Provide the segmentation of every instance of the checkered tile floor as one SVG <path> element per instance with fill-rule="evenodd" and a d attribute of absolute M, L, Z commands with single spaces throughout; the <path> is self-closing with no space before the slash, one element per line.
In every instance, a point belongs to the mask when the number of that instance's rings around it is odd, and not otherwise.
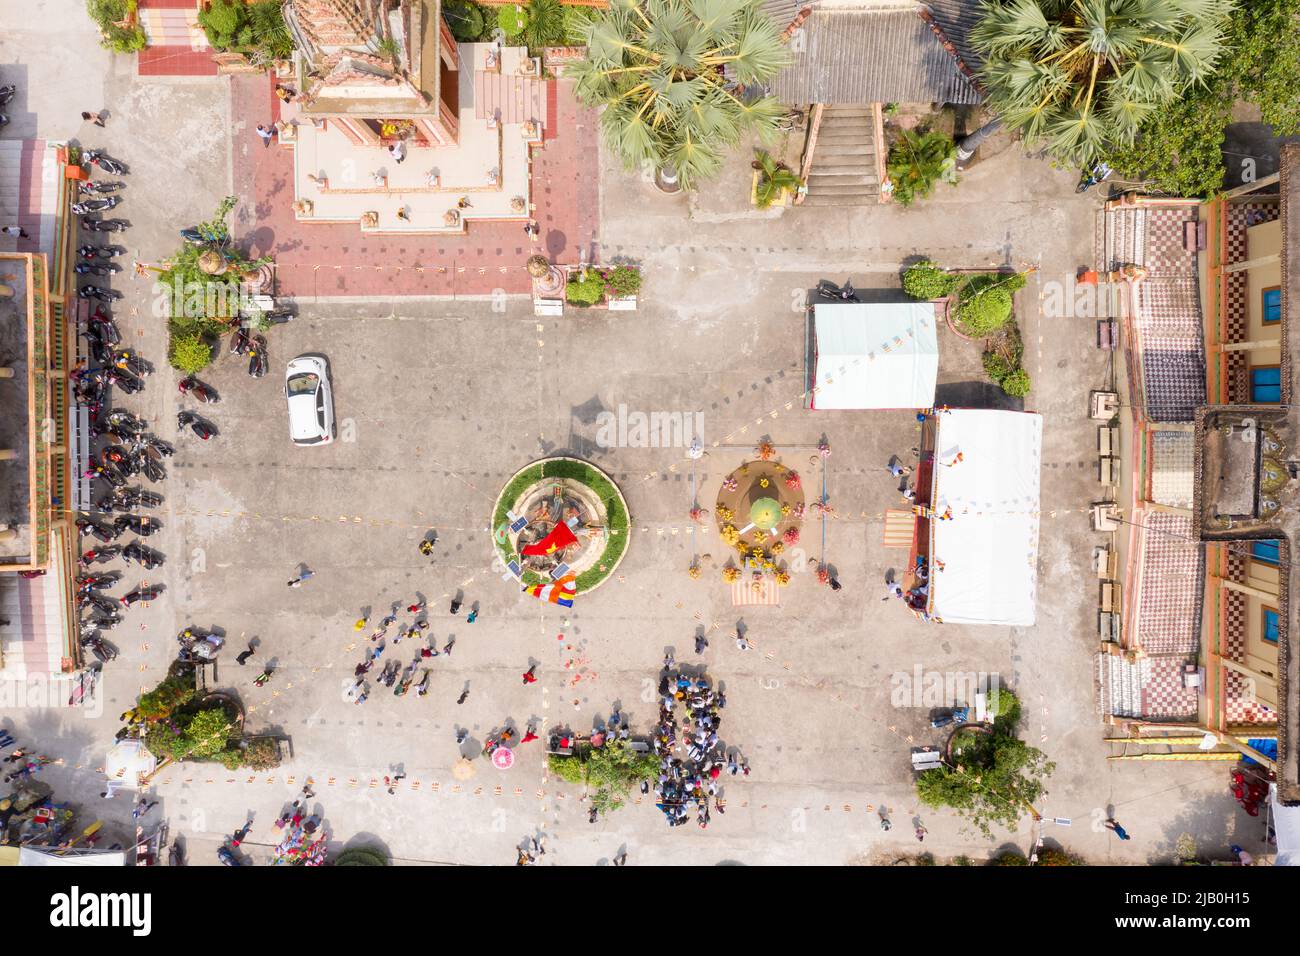
<path fill-rule="evenodd" d="M 1184 230 L 1186 222 L 1198 220 L 1198 211 L 1196 206 L 1181 206 L 1168 208 L 1154 208 L 1147 211 L 1142 263 L 1153 277 L 1196 277 L 1196 253 L 1184 248 Z"/>
<path fill-rule="evenodd" d="M 1247 232 L 1249 226 L 1276 219 L 1280 213 L 1277 203 L 1247 202 L 1238 204 L 1231 204 L 1227 207 L 1226 226 L 1227 251 L 1225 260 L 1230 263 L 1248 259 Z M 1226 342 L 1239 342 L 1246 340 L 1246 301 L 1247 277 L 1244 272 L 1227 275 L 1225 307 Z M 1235 402 L 1249 402 L 1249 392 L 1246 357 L 1240 353 L 1229 353 L 1228 377 L 1229 387 L 1229 400 Z"/>
<path fill-rule="evenodd" d="M 1231 723 L 1271 723 L 1277 720 L 1276 712 L 1254 699 L 1247 677 L 1226 669 L 1224 673 L 1224 708 L 1226 719 Z M 1222 596 L 1225 602 L 1225 629 L 1222 652 L 1225 657 L 1240 662 L 1244 659 L 1246 623 L 1246 597 L 1236 592 L 1224 591 Z M 1228 553 L 1226 576 L 1231 581 L 1246 582 L 1246 559 L 1238 553 Z"/>
<path fill-rule="evenodd" d="M 1198 711 L 1198 694 L 1196 689 L 1185 687 L 1183 683 L 1183 673 L 1187 658 L 1175 655 L 1145 658 L 1142 663 L 1142 716 L 1147 719 L 1179 719 L 1194 718 Z"/>
<path fill-rule="evenodd" d="M 1144 528 L 1140 553 L 1141 581 L 1136 621 L 1137 643 L 1151 655 L 1180 655 L 1194 658 L 1198 649 L 1204 574 L 1204 558 L 1192 519 L 1181 515 L 1147 513 L 1140 518 Z"/>

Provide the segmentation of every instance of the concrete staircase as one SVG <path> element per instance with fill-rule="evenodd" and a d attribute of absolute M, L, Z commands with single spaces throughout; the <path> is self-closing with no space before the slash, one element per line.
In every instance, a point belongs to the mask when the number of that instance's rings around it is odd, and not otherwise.
<path fill-rule="evenodd" d="M 1145 659 L 1134 662 L 1126 661 L 1123 656 L 1101 653 L 1097 655 L 1098 705 L 1099 712 L 1104 716 L 1141 717 L 1143 706 L 1143 686 L 1146 675 Z"/>
<path fill-rule="evenodd" d="M 845 106 L 828 106 L 823 114 L 807 182 L 807 196 L 804 206 L 857 206 L 876 205 L 880 200 L 880 185 L 877 167 L 873 114 L 870 104 Z"/>

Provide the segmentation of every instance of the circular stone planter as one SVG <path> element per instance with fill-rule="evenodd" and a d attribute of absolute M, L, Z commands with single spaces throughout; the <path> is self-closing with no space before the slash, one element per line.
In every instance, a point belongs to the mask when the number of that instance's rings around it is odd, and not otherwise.
<path fill-rule="evenodd" d="M 549 571 L 563 561 L 575 575 L 575 592 L 581 594 L 596 589 L 615 572 L 626 551 L 629 537 L 629 518 L 625 498 L 610 476 L 592 464 L 569 456 L 540 459 L 519 470 L 507 481 L 494 504 L 491 526 L 494 547 L 504 563 L 517 560 L 522 567 L 521 584 L 529 586 L 551 582 Z M 574 533 L 579 543 L 556 555 L 521 557 L 521 547 L 544 538 L 561 520 L 578 519 Z M 507 512 L 529 519 L 529 525 L 517 532 L 511 532 Z"/>

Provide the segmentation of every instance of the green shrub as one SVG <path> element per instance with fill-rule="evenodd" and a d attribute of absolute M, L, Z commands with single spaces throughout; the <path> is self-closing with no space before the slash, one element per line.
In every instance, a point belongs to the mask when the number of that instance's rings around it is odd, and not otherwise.
<path fill-rule="evenodd" d="M 265 65 L 272 60 L 287 59 L 293 52 L 292 38 L 284 21 L 279 0 L 266 0 L 262 2 L 247 4 L 240 0 L 212 0 L 210 7 L 198 11 L 198 21 L 212 47 L 217 50 L 237 52 L 247 61 L 256 65 Z"/>
<path fill-rule="evenodd" d="M 955 144 L 949 136 L 936 131 L 923 131 L 901 130 L 898 138 L 890 147 L 887 163 L 888 177 L 893 186 L 892 198 L 901 205 L 908 206 L 916 199 L 928 197 L 938 182 L 945 181 L 956 186 Z"/>
<path fill-rule="evenodd" d="M 1083 866 L 1087 863 L 1079 856 L 1059 848 L 1044 848 L 1038 852 L 1038 866 Z"/>
<path fill-rule="evenodd" d="M 454 38 L 460 42 L 476 42 L 483 38 L 485 33 L 485 18 L 483 8 L 475 3 L 456 0 L 443 6 L 443 15 Z"/>
<path fill-rule="evenodd" d="M 563 44 L 567 34 L 564 9 L 559 0 L 529 0 L 525 17 L 525 24 L 520 33 L 520 39 L 526 44 L 531 55 L 540 55 L 544 48 Z"/>
<path fill-rule="evenodd" d="M 1011 372 L 999 383 L 1006 394 L 1012 397 L 1022 398 L 1028 394 L 1031 388 L 1030 375 L 1022 368 L 1016 368 Z"/>
<path fill-rule="evenodd" d="M 990 866 L 1028 866 L 1029 862 L 1026 857 L 1016 852 L 1005 852 L 994 858 L 989 863 Z"/>
<path fill-rule="evenodd" d="M 624 297 L 636 295 L 641 287 L 642 283 L 642 275 L 639 269 L 629 266 L 619 265 L 605 273 L 605 281 L 609 291 L 615 296 Z"/>
<path fill-rule="evenodd" d="M 270 770 L 279 767 L 281 762 L 280 746 L 276 740 L 266 737 L 258 737 L 249 741 L 247 746 L 242 752 L 242 765 L 256 771 Z"/>
<path fill-rule="evenodd" d="M 902 282 L 903 290 L 912 298 L 925 301 L 942 298 L 950 294 L 957 286 L 959 279 L 945 270 L 931 262 L 925 261 L 911 266 L 904 272 Z"/>
<path fill-rule="evenodd" d="M 987 351 L 981 356 L 985 372 L 993 383 L 1001 386 L 1007 376 L 1011 374 L 1014 368 L 1007 359 L 997 352 Z"/>
<path fill-rule="evenodd" d="M 230 748 L 221 752 L 216 758 L 227 770 L 234 771 L 238 770 L 245 766 L 244 755 L 240 749 L 236 748 Z"/>
<path fill-rule="evenodd" d="M 582 784 L 586 778 L 583 763 L 577 756 L 566 756 L 555 754 L 548 754 L 548 767 L 551 774 L 559 779 L 572 784 Z"/>
<path fill-rule="evenodd" d="M 508 38 L 513 38 L 522 33 L 528 23 L 528 12 L 523 6 L 517 4 L 503 6 L 498 10 L 497 17 L 498 25 Z"/>
<path fill-rule="evenodd" d="M 138 712 L 146 720 L 162 720 L 192 700 L 195 694 L 193 674 L 170 676 L 163 680 L 152 690 L 140 695 L 135 706 Z"/>
<path fill-rule="evenodd" d="M 566 289 L 566 298 L 569 303 L 577 307 L 589 307 L 603 301 L 605 296 L 605 281 L 604 276 L 594 269 L 588 269 L 585 281 L 580 278 L 580 273 L 576 274 L 568 281 Z"/>
<path fill-rule="evenodd" d="M 193 715 L 184 729 L 184 735 L 188 740 L 190 747 L 189 755 L 201 759 L 214 758 L 226 751 L 231 737 L 235 730 L 235 726 L 223 705 L 217 705 L 200 711 Z"/>
<path fill-rule="evenodd" d="M 178 370 L 187 374 L 194 374 L 205 368 L 211 363 L 213 355 L 213 345 L 199 332 L 189 332 L 172 337 L 169 350 L 169 363 Z"/>
<path fill-rule="evenodd" d="M 116 53 L 132 53 L 143 49 L 147 43 L 146 34 L 138 22 L 129 27 L 118 25 L 135 15 L 137 6 L 136 0 L 87 0 L 87 13 L 100 29 L 102 46 Z"/>
<path fill-rule="evenodd" d="M 336 866 L 388 866 L 388 856 L 381 850 L 374 847 L 353 847 L 341 851 L 332 864 Z"/>
<path fill-rule="evenodd" d="M 963 287 L 956 311 L 956 318 L 966 333 L 975 336 L 985 336 L 1003 326 L 1011 316 L 1012 308 L 1012 298 L 1010 293 L 1000 286 L 988 286 L 984 288 L 972 290 L 972 285 Z"/>

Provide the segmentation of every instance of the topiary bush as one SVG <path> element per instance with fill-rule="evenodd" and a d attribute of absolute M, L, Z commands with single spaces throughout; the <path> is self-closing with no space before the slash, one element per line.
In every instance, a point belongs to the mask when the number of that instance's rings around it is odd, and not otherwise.
<path fill-rule="evenodd" d="M 567 756 L 556 754 L 548 754 L 548 768 L 551 775 L 559 779 L 572 784 L 581 784 L 586 780 L 583 763 L 578 756 Z"/>
<path fill-rule="evenodd" d="M 476 42 L 484 38 L 486 21 L 483 8 L 474 3 L 457 0 L 442 6 L 443 16 L 454 38 L 460 42 Z"/>
<path fill-rule="evenodd" d="M 952 293 L 960 280 L 932 262 L 926 261 L 911 266 L 903 273 L 902 288 L 912 298 L 925 301 L 942 298 Z"/>
<path fill-rule="evenodd" d="M 388 856 L 379 848 L 362 846 L 343 850 L 333 862 L 334 866 L 376 866 L 381 867 L 389 865 Z"/>
<path fill-rule="evenodd" d="M 955 314 L 956 320 L 967 334 L 979 337 L 988 335 L 1001 327 L 1009 320 L 1012 310 L 1012 296 L 1006 289 L 999 286 L 989 286 L 975 290 L 969 283 L 963 288 Z"/>

